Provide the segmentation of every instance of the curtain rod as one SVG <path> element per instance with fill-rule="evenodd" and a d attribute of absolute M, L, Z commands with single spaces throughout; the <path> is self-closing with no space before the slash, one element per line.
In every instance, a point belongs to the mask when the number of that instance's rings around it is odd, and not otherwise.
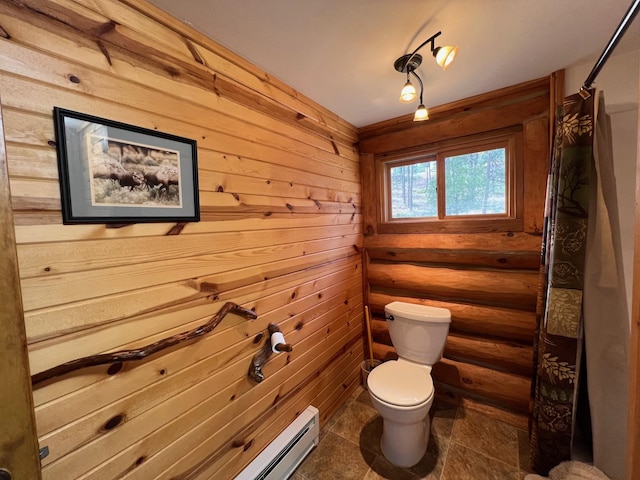
<path fill-rule="evenodd" d="M 580 94 L 587 99 L 590 95 L 588 91 L 600 71 L 604 65 L 629 26 L 640 9 L 640 0 L 634 0 L 609 41 L 584 83 L 580 90 Z"/>

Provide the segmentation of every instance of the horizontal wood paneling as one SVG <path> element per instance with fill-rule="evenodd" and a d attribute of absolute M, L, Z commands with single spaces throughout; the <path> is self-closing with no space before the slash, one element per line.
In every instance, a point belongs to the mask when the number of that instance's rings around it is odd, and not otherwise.
<path fill-rule="evenodd" d="M 229 314 L 210 335 L 137 362 L 88 368 L 39 384 L 33 393 L 39 444 L 51 451 L 41 464 L 44 479 L 232 478 L 310 403 L 318 407 L 324 422 L 359 382 L 363 352 L 362 197 L 356 128 L 165 13 L 145 3 L 114 0 L 95 2 L 29 1 L 0 3 L 0 25 L 10 36 L 0 39 L 0 69 L 8 166 L 30 362 L 32 374 L 86 355 L 139 347 L 203 324 L 228 300 L 257 311 L 256 321 Z M 52 109 L 57 106 L 198 140 L 201 222 L 182 225 L 162 223 L 109 228 L 102 225 L 62 225 Z M 247 377 L 251 358 L 267 340 L 266 329 L 269 322 L 278 323 L 294 351 L 273 356 L 263 369 L 266 379 L 257 385 Z"/>
<path fill-rule="evenodd" d="M 345 303 L 357 292 L 357 276 L 348 281 L 339 281 L 340 277 L 334 275 L 329 279 L 338 282 L 334 288 L 322 288 L 315 292 L 302 297 L 294 304 L 265 313 L 264 318 L 247 323 L 236 320 L 231 328 L 224 329 L 199 342 L 189 351 L 194 357 L 185 361 L 180 353 L 164 355 L 165 362 L 171 361 L 170 365 L 163 367 L 175 371 L 184 367 L 192 361 L 198 361 L 209 356 L 211 351 L 221 350 L 247 338 L 255 339 L 270 321 L 275 322 L 279 316 L 290 316 L 301 315 L 302 319 L 294 325 L 300 328 L 306 320 L 325 314 L 335 302 L 341 302 L 340 309 L 346 309 Z M 97 349 L 115 335 L 120 335 L 117 341 L 130 341 L 122 344 L 122 348 L 138 347 L 154 340 L 183 331 L 201 324 L 203 320 L 198 320 L 185 325 L 162 331 L 152 337 L 139 340 L 137 337 L 145 333 L 143 329 L 146 325 L 139 321 L 134 323 L 132 327 L 117 324 L 110 328 L 90 330 L 75 335 L 90 347 L 83 347 L 82 354 L 92 346 Z M 95 405 L 84 406 L 80 403 L 71 411 L 63 410 L 77 402 L 82 402 L 82 397 L 69 397 L 64 405 L 44 403 L 47 399 L 46 391 L 37 397 L 43 405 L 35 410 L 38 420 L 47 418 L 50 408 L 54 407 L 56 413 L 43 425 L 39 423 L 42 431 L 60 427 L 63 418 L 74 418 L 85 409 Z M 34 357 L 48 361 L 50 357 L 66 359 L 66 355 L 60 344 L 55 342 L 43 342 L 34 347 Z M 109 397 L 114 399 L 127 393 L 127 387 L 111 380 L 100 396 L 100 402 L 107 402 Z M 155 374 L 146 381 L 143 376 L 148 362 L 141 362 L 140 372 L 130 374 L 126 377 L 135 382 L 131 387 L 140 388 L 147 382 L 155 382 Z M 295 287 L 267 298 L 272 302 L 287 302 L 286 296 L 296 295 L 297 291 Z M 167 325 L 172 315 L 159 313 L 152 318 L 157 318 L 159 326 Z M 66 385 L 67 393 L 73 393 L 78 386 L 78 382 L 68 381 Z M 92 378 L 92 382 L 100 382 L 109 376 Z M 62 393 L 63 384 L 54 389 L 58 395 Z M 261 300 L 259 304 L 269 306 L 268 300 Z M 212 359 L 219 363 L 223 357 Z M 99 336 L 101 329 L 105 332 L 104 336 Z M 233 351 L 228 350 L 226 355 Z M 306 288 L 301 288 L 302 293 Z"/>
<path fill-rule="evenodd" d="M 160 55 L 147 58 L 147 62 L 166 68 L 179 69 L 173 77 L 180 77 L 177 82 L 169 74 L 160 79 L 157 72 L 136 68 L 136 64 L 126 64 L 118 49 L 110 50 L 107 60 L 99 49 L 93 49 L 93 61 L 89 65 L 67 64 L 59 58 L 51 58 L 38 52 L 22 49 L 20 43 L 30 43 L 26 37 L 30 30 L 27 19 L 33 19 L 33 11 L 12 9 L 6 13 L 26 17 L 20 26 L 10 30 L 13 41 L 6 54 L 12 59 L 19 55 L 20 62 L 13 61 L 7 71 L 36 78 L 48 79 L 51 84 L 84 92 L 96 97 L 158 113 L 166 113 L 168 117 L 183 120 L 189 123 L 205 118 L 220 119 L 221 111 L 210 108 L 217 106 L 227 114 L 226 122 L 220 128 L 229 132 L 237 131 L 243 117 L 251 123 L 284 134 L 293 139 L 303 138 L 297 147 L 309 151 L 314 146 L 321 146 L 326 153 L 335 154 L 334 142 L 307 131 L 299 125 L 292 126 L 254 109 L 252 104 L 243 104 L 217 93 L 211 68 L 195 62 L 190 50 L 179 52 L 163 46 L 160 54 L 158 42 L 151 47 Z M 103 46 L 111 43 L 134 53 L 141 52 L 150 45 L 147 31 L 129 43 L 119 35 L 126 26 L 100 34 Z M 180 97 L 192 103 L 189 111 L 206 114 L 206 117 L 189 118 L 184 107 L 172 112 L 174 90 L 177 83 L 181 84 Z M 74 8 L 74 4 L 70 2 L 63 5 L 73 23 L 87 19 L 86 13 Z M 108 28 L 112 19 L 102 18 L 96 20 L 96 29 Z M 202 87 L 209 89 L 210 101 L 206 106 L 202 106 Z M 357 152 L 351 147 L 344 155 L 357 162 Z M 81 50 L 78 46 L 60 39 L 64 46 L 73 50 Z M 36 10 L 43 5 L 36 1 L 23 3 Z M 144 24 L 150 22 L 137 20 L 131 28 L 142 29 Z M 258 139 L 261 134 L 260 128 L 250 133 L 249 138 Z M 160 88 L 154 91 L 144 87 L 151 82 Z M 80 79 L 79 83 L 69 82 L 70 74 Z M 93 29 L 76 24 L 81 31 L 89 31 Z M 329 163 L 338 163 L 327 154 L 326 159 Z M 47 49 L 60 48 L 61 44 L 54 44 Z M 181 40 L 171 45 L 186 45 Z M 215 79 L 224 78 L 218 71 Z M 150 103 L 155 98 L 160 104 Z M 162 90 L 171 95 L 162 96 Z M 113 73 L 124 74 L 124 78 Z M 56 57 L 59 50 L 52 52 Z M 107 73 L 102 76 L 100 70 Z M 109 97 L 117 92 L 117 96 Z"/>
<path fill-rule="evenodd" d="M 141 110 L 132 110 L 126 105 L 112 104 L 108 98 L 97 100 L 93 97 L 86 97 L 70 89 L 54 88 L 53 90 L 37 83 L 37 78 L 27 77 L 26 82 L 15 86 L 11 79 L 25 79 L 24 76 L 7 75 L 3 72 L 0 79 L 3 83 L 11 86 L 3 90 L 3 102 L 7 107 L 7 114 L 11 121 L 5 124 L 7 141 L 25 145 L 45 147 L 54 139 L 53 126 L 49 119 L 52 111 L 47 107 L 42 108 L 45 101 L 54 95 L 58 104 L 64 103 L 69 109 L 81 111 L 100 111 L 105 118 L 126 118 L 127 122 L 150 129 L 165 131 L 172 122 L 169 111 L 160 114 Z M 203 167 L 209 165 L 208 158 L 225 160 L 227 155 L 264 161 L 285 167 L 290 171 L 301 171 L 302 178 L 308 178 L 303 172 L 319 175 L 320 182 L 326 182 L 325 176 L 331 177 L 333 182 L 338 183 L 339 179 L 355 183 L 349 189 L 356 192 L 359 181 L 359 174 L 350 161 L 343 160 L 346 165 L 321 162 L 319 156 L 329 156 L 315 149 L 311 150 L 319 154 L 314 158 L 296 151 L 296 147 L 288 145 L 295 140 L 280 136 L 274 136 L 269 143 L 259 143 L 260 139 L 247 138 L 242 130 L 221 132 L 212 128 L 215 124 L 207 121 L 199 125 L 181 123 L 171 129 L 176 135 L 185 136 L 190 135 L 198 141 L 198 147 L 203 149 Z M 177 109 L 186 104 L 176 97 L 173 107 Z M 208 151 L 218 152 L 223 155 L 210 155 Z M 55 152 L 55 148 L 49 145 L 48 148 Z"/>
<path fill-rule="evenodd" d="M 311 375 L 315 368 L 312 364 L 298 359 L 314 355 L 321 361 L 327 361 L 341 344 L 338 340 L 352 330 L 351 339 L 361 330 L 361 316 L 345 314 L 339 317 L 339 322 L 334 324 L 336 329 L 331 337 L 326 331 L 327 325 L 331 323 L 330 315 L 326 315 L 306 324 L 303 330 L 284 331 L 289 341 L 295 341 L 299 348 L 287 355 L 281 355 L 273 359 L 264 370 L 265 374 L 280 380 L 271 394 L 267 395 L 265 389 L 275 387 L 273 382 L 264 382 L 255 387 L 247 377 L 248 363 L 259 346 L 253 345 L 253 338 L 247 339 L 241 353 L 236 351 L 226 362 L 222 359 L 218 360 L 222 365 L 220 373 L 207 377 L 203 375 L 200 382 L 164 399 L 162 403 L 156 400 L 158 391 L 140 391 L 116 404 L 92 414 L 62 430 L 57 430 L 42 440 L 47 442 L 63 456 L 62 460 L 43 470 L 43 478 L 56 478 L 62 472 L 85 468 L 83 457 L 89 454 L 98 459 L 106 461 L 118 452 L 121 446 L 144 440 L 147 449 L 157 429 L 186 432 L 195 427 L 206 433 L 204 429 L 198 426 L 202 417 L 191 411 L 194 407 L 202 411 L 208 410 L 216 415 L 218 425 L 230 424 L 229 428 L 237 428 L 237 422 L 230 421 L 233 417 L 219 413 L 228 405 L 233 405 L 233 411 L 240 412 L 243 407 L 250 411 L 259 412 L 261 407 L 248 402 L 259 400 L 270 406 L 277 395 L 285 397 L 288 389 L 295 389 L 299 384 L 300 377 Z M 127 422 L 117 429 L 113 429 L 112 435 L 120 438 L 118 442 L 112 442 L 108 445 L 93 440 L 109 433 L 101 431 L 100 427 L 116 414 L 127 414 Z M 287 380 L 281 375 L 275 376 L 278 365 L 282 368 L 286 362 L 297 373 Z M 196 368 L 206 371 L 212 368 L 200 361 Z M 146 398 L 152 401 L 143 405 L 141 400 Z M 165 385 L 164 395 L 168 395 L 170 391 Z M 214 395 L 214 387 L 221 392 Z M 189 416 L 178 419 L 183 413 Z M 168 429 L 166 424 L 172 424 L 172 428 Z M 334 340 L 335 346 L 328 348 Z"/>
<path fill-rule="evenodd" d="M 73 251 L 69 252 L 66 243 L 49 243 L 45 251 L 37 244 L 20 245 L 21 271 L 24 278 L 44 278 L 56 275 L 127 265 L 134 263 L 161 261 L 167 257 L 178 258 L 188 258 L 228 251 L 240 251 L 262 247 L 266 244 L 275 245 L 286 245 L 329 238 L 348 238 L 359 233 L 359 225 L 350 224 L 345 226 L 296 228 L 256 232 L 230 232 L 195 235 L 176 235 L 162 237 L 151 243 L 145 238 L 139 238 L 104 240 L 88 240 L 77 244 Z"/>
<path fill-rule="evenodd" d="M 332 371 L 322 371 L 317 381 L 309 383 L 289 401 L 296 402 L 297 411 L 301 411 L 308 402 L 307 398 L 313 393 L 317 399 L 323 399 L 319 405 L 322 410 L 333 414 L 336 408 L 331 409 L 331 405 L 344 403 L 344 391 L 350 391 L 361 382 L 358 372 L 354 373 L 354 368 L 360 365 L 363 351 L 355 349 L 348 351 L 343 361 Z M 274 437 L 277 432 L 282 429 L 293 420 L 290 415 L 281 414 L 276 427 L 271 430 L 264 427 L 258 432 L 252 433 L 236 443 L 238 444 L 219 460 L 213 456 L 199 469 L 190 474 L 189 478 L 213 478 L 217 475 L 227 475 L 235 471 L 238 463 L 244 459 L 249 458 L 257 451 L 266 446 Z M 340 383 L 336 381 L 339 376 L 339 368 L 344 368 L 351 373 L 346 382 Z M 277 409 L 277 405 L 265 413 L 269 414 Z M 226 461 L 224 466 L 218 465 Z M 321 426 L 325 423 L 321 420 Z"/>

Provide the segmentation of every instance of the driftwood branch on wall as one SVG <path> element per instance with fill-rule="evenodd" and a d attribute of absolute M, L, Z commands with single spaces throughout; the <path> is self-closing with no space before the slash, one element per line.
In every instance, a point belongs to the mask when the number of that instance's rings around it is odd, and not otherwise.
<path fill-rule="evenodd" d="M 240 306 L 232 302 L 227 302 L 208 322 L 191 330 L 174 335 L 137 349 L 127 350 L 89 356 L 67 362 L 31 376 L 32 386 L 46 380 L 69 373 L 76 370 L 89 367 L 117 362 L 132 361 L 138 361 L 144 359 L 153 354 L 182 342 L 194 339 L 211 332 L 222 320 L 229 313 L 235 313 L 250 319 L 257 319 L 257 314 L 253 311 Z"/>

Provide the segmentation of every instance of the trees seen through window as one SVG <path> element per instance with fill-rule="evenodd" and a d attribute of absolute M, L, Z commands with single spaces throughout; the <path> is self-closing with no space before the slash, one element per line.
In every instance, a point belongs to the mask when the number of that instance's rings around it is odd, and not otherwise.
<path fill-rule="evenodd" d="M 399 156 L 382 162 L 385 177 L 381 184 L 384 190 L 382 197 L 385 202 L 385 217 L 382 222 L 433 221 L 461 218 L 513 218 L 515 201 L 515 152 L 513 138 L 507 137 L 478 141 L 462 146 L 452 146 L 443 149 L 405 157 Z"/>

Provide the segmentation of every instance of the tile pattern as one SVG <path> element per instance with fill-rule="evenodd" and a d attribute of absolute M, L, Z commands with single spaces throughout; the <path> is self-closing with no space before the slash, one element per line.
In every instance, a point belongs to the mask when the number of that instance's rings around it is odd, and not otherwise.
<path fill-rule="evenodd" d="M 415 466 L 403 469 L 393 465 L 382 455 L 379 444 L 382 431 L 382 420 L 372 405 L 367 391 L 360 386 L 350 398 L 325 425 L 321 431 L 319 444 L 298 468 L 291 478 L 295 480 L 521 480 L 531 471 L 528 460 L 528 440 L 527 433 L 474 411 L 436 400 L 431 410 L 431 433 L 427 450 L 422 460 Z"/>

